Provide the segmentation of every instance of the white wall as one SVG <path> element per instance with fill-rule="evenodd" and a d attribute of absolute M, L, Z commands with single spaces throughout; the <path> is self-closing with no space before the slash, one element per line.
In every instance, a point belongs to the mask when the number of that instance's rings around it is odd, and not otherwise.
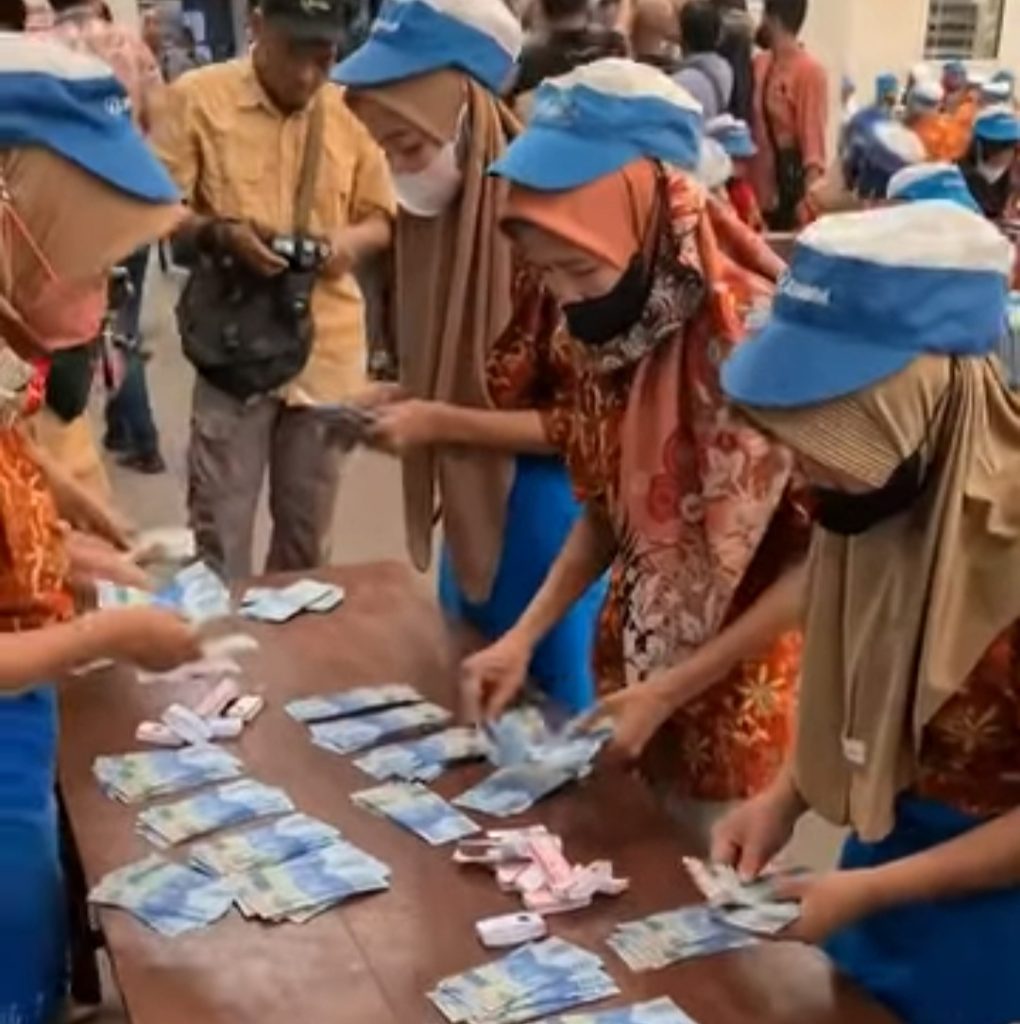
<path fill-rule="evenodd" d="M 137 0 L 107 0 L 115 19 L 120 22 L 137 26 L 139 20 Z"/>

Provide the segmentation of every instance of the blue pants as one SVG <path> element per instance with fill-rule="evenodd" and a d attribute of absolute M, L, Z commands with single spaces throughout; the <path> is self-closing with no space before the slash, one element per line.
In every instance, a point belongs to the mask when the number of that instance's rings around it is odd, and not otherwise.
<path fill-rule="evenodd" d="M 125 371 L 123 382 L 117 392 L 107 401 L 106 412 L 107 437 L 112 447 L 143 456 L 155 454 L 159 449 L 159 439 L 151 407 L 146 378 L 146 365 L 140 354 L 140 317 L 149 251 L 147 247 L 137 251 L 124 262 L 123 266 L 127 269 L 133 292 L 121 313 L 117 327 L 118 334 L 127 342 L 128 348 L 124 351 Z"/>
<path fill-rule="evenodd" d="M 840 968 L 901 1017 L 905 1024 L 1008 1024 L 1020 1020 L 1020 970 L 1017 963 L 1020 946 L 1020 887 L 956 900 L 904 906 L 876 915 L 836 935 L 827 948 Z M 937 803 L 904 797 L 898 805 L 896 828 L 884 841 L 868 845 L 852 837 L 844 848 L 842 868 L 869 868 L 916 854 L 969 831 L 982 822 Z"/>
<path fill-rule="evenodd" d="M 497 639 L 513 626 L 539 589 L 581 511 L 573 497 L 567 473 L 560 460 L 552 457 L 521 456 L 517 457 L 515 480 L 509 497 L 504 545 L 490 598 L 480 605 L 469 602 L 457 583 L 448 553 L 444 549 L 441 566 L 439 591 L 441 604 L 448 615 L 471 623 L 489 642 Z M 605 596 L 606 581 L 595 583 L 536 649 L 531 666 L 531 676 L 550 697 L 576 713 L 592 705 L 595 693 L 592 659 L 598 616 Z"/>
<path fill-rule="evenodd" d="M 65 906 L 60 865 L 57 818 L 53 790 L 57 731 L 54 693 L 45 687 L 22 696 L 0 698 L 0 1021 L 16 1021 L 20 1024 L 49 1024 L 63 997 L 66 979 Z"/>

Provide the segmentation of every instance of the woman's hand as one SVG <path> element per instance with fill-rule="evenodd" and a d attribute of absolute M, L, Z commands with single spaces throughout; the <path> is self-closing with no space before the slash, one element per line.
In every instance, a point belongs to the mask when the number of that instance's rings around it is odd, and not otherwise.
<path fill-rule="evenodd" d="M 872 873 L 866 870 L 844 870 L 803 878 L 790 878 L 777 885 L 776 894 L 779 899 L 800 901 L 801 917 L 781 933 L 780 939 L 821 944 L 836 933 L 870 915 L 880 909 L 872 883 Z"/>
<path fill-rule="evenodd" d="M 189 623 L 174 613 L 156 607 L 139 607 L 104 611 L 95 614 L 103 621 L 110 640 L 106 646 L 105 655 L 152 672 L 169 671 L 183 664 L 200 660 L 202 652 L 198 634 Z"/>
<path fill-rule="evenodd" d="M 461 691 L 465 714 L 472 722 L 491 721 L 500 717 L 524 687 L 533 651 L 532 645 L 518 633 L 511 630 L 495 643 L 465 660 L 462 667 Z"/>
<path fill-rule="evenodd" d="M 443 403 L 413 399 L 406 399 L 377 408 L 374 422 L 368 430 L 367 444 L 396 456 L 402 456 L 414 449 L 434 444 L 440 440 L 440 428 Z"/>
<path fill-rule="evenodd" d="M 107 580 L 117 584 L 147 590 L 151 588 L 151 582 L 146 574 L 130 556 L 99 537 L 71 529 L 66 536 L 66 546 L 70 564 L 70 575 L 74 586 L 87 591 L 92 589 L 98 580 Z"/>
<path fill-rule="evenodd" d="M 714 862 L 734 866 L 744 881 L 753 881 L 790 840 L 796 823 L 805 809 L 803 803 L 785 772 L 772 787 L 731 811 L 713 829 L 711 858 Z"/>
<path fill-rule="evenodd" d="M 653 737 L 676 708 L 655 680 L 628 687 L 603 699 L 587 717 L 584 724 L 587 727 L 601 724 L 608 720 L 613 724 L 614 734 L 605 752 L 610 759 L 629 763 L 638 760 Z"/>

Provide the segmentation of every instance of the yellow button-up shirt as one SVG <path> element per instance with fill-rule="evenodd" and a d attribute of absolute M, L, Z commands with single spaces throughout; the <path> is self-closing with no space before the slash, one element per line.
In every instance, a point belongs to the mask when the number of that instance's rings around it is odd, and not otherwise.
<path fill-rule="evenodd" d="M 168 108 L 156 126 L 153 141 L 160 156 L 195 211 L 204 215 L 251 221 L 284 235 L 293 234 L 295 197 L 309 122 L 309 109 L 285 116 L 274 106 L 259 83 L 249 58 L 208 66 L 183 75 L 169 88 Z M 328 238 L 339 230 L 379 212 L 395 214 L 395 203 L 385 158 L 364 127 L 346 107 L 341 89 L 327 84 L 321 98 L 325 105 L 323 150 L 309 227 L 311 235 Z M 353 275 L 348 274 L 337 280 L 319 279 L 313 291 L 312 310 L 315 332 L 311 356 L 302 374 L 282 390 L 283 397 L 292 404 L 339 401 L 364 386 L 366 366 L 364 304 Z"/>

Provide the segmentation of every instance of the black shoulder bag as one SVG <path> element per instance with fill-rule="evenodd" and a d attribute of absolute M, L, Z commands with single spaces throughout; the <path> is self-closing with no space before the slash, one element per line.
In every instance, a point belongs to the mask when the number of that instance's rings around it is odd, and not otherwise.
<path fill-rule="evenodd" d="M 777 203 L 775 210 L 766 213 L 769 229 L 776 231 L 791 231 L 798 229 L 797 211 L 806 194 L 806 180 L 802 154 L 797 144 L 783 148 L 779 146 L 769 108 L 769 93 L 775 71 L 775 58 L 773 55 L 763 88 L 762 102 L 764 122 L 774 156 Z"/>
<path fill-rule="evenodd" d="M 268 393 L 295 378 L 308 363 L 314 332 L 311 311 L 311 295 L 321 261 L 320 247 L 308 244 L 307 233 L 322 154 L 325 112 L 321 96 L 312 108 L 296 193 L 293 248 L 288 247 L 289 268 L 275 277 L 265 278 L 250 271 L 228 252 L 201 252 L 177 305 L 177 320 L 185 356 L 208 383 L 242 401 L 255 395 Z"/>

